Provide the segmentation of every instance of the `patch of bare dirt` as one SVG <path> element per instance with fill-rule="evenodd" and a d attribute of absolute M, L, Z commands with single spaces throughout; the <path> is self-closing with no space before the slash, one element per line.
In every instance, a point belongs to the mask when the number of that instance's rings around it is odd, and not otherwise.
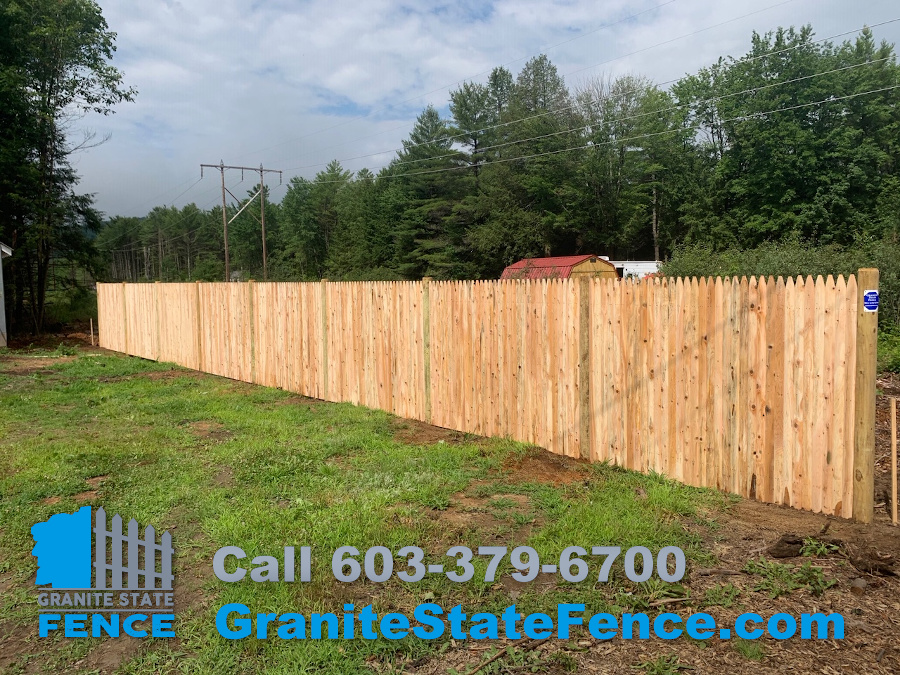
<path fill-rule="evenodd" d="M 123 664 L 138 655 L 145 647 L 146 640 L 132 637 L 123 633 L 115 639 L 106 639 L 93 649 L 82 659 L 74 663 L 74 667 L 80 672 L 97 672 L 103 675 L 117 671 Z M 150 620 L 134 623 L 135 629 L 150 631 Z"/>
<path fill-rule="evenodd" d="M 159 381 L 179 378 L 191 374 L 188 372 L 180 369 L 170 368 L 164 370 L 150 371 L 126 375 L 103 377 L 96 378 L 98 382 L 107 383 L 111 383 L 128 381 L 136 379 L 144 379 L 152 381 Z"/>
<path fill-rule="evenodd" d="M 526 659 L 528 670 L 514 665 L 512 660 L 502 659 L 500 672 L 583 673 L 614 673 L 641 672 L 641 666 L 666 656 L 679 666 L 678 672 L 775 674 L 852 673 L 894 674 L 900 672 L 900 648 L 895 637 L 900 634 L 900 578 L 890 574 L 900 572 L 900 530 L 883 521 L 868 525 L 783 507 L 742 500 L 711 524 L 684 522 L 685 527 L 702 538 L 704 548 L 717 556 L 717 567 L 709 569 L 692 568 L 682 582 L 687 594 L 683 600 L 668 600 L 650 610 L 651 616 L 662 611 L 678 612 L 683 616 L 702 611 L 714 616 L 719 627 L 729 626 L 744 612 L 755 612 L 766 618 L 781 611 L 789 614 L 841 612 L 846 620 L 844 640 L 812 641 L 796 637 L 782 641 L 766 636 L 758 642 L 765 654 L 760 662 L 752 661 L 735 649 L 736 640 L 709 639 L 703 645 L 683 638 L 667 641 L 658 639 L 597 641 L 584 631 L 568 642 L 552 639 L 539 645 L 527 640 L 516 647 L 519 661 Z M 807 590 L 797 590 L 776 599 L 754 589 L 762 577 L 741 572 L 749 560 L 760 558 L 796 567 L 808 561 L 821 569 L 826 579 L 838 582 L 818 597 Z M 419 662 L 406 671 L 426 675 L 437 675 L 453 668 L 460 672 L 470 671 L 488 659 L 476 644 L 461 641 L 439 658 Z M 787 533 L 794 534 L 799 542 L 808 537 L 839 544 L 837 549 L 823 557 L 772 557 L 773 547 Z M 542 592 L 556 588 L 556 574 L 528 585 L 500 579 L 510 596 L 510 605 L 525 589 Z M 740 593 L 732 607 L 702 603 L 708 592 L 718 592 L 732 584 Z M 483 500 L 459 502 L 459 506 L 482 506 Z M 501 640 L 490 645 L 502 648 L 513 643 Z M 865 588 L 852 590 L 851 582 L 860 585 L 863 580 Z"/>
<path fill-rule="evenodd" d="M 233 486 L 234 478 L 232 469 L 228 466 L 220 468 L 220 469 L 213 479 L 213 484 L 217 487 L 225 488 Z"/>
<path fill-rule="evenodd" d="M 20 356 L 8 357 L 9 356 L 0 358 L 0 371 L 5 375 L 15 376 L 50 375 L 54 374 L 53 366 L 73 361 L 76 357 L 72 356 L 51 357 L 37 356 Z"/>
<path fill-rule="evenodd" d="M 472 435 L 431 425 L 415 420 L 396 418 L 392 420 L 394 439 L 408 445 L 429 445 L 441 443 L 459 444 L 475 438 Z"/>
<path fill-rule="evenodd" d="M 73 495 L 74 501 L 91 501 L 99 498 L 99 489 L 109 476 L 107 475 L 99 475 L 84 480 L 91 489 Z M 51 496 L 41 500 L 41 503 L 47 505 L 54 505 L 61 501 L 61 497 L 57 496 Z"/>
<path fill-rule="evenodd" d="M 519 494 L 490 494 L 482 497 L 478 492 L 481 487 L 487 485 L 490 481 L 475 481 L 469 487 L 469 492 L 455 493 L 446 509 L 434 509 L 429 513 L 432 519 L 439 521 L 443 535 L 439 541 L 434 543 L 429 552 L 437 554 L 445 552 L 448 547 L 460 542 L 469 546 L 488 545 L 505 545 L 509 540 L 525 541 L 533 529 L 544 522 L 535 516 L 528 496 Z"/>
<path fill-rule="evenodd" d="M 91 487 L 95 489 L 99 487 L 107 478 L 108 480 L 108 475 L 100 475 L 86 479 L 86 481 Z"/>
<path fill-rule="evenodd" d="M 198 421 L 190 424 L 191 432 L 198 438 L 216 441 L 221 441 L 226 440 L 232 437 L 233 433 L 228 430 L 220 423 L 213 421 Z"/>
<path fill-rule="evenodd" d="M 692 568 L 683 581 L 687 596 L 682 601 L 667 599 L 649 611 L 651 617 L 662 611 L 678 612 L 684 617 L 700 611 L 713 615 L 719 627 L 731 627 L 739 614 L 752 611 L 766 618 L 781 611 L 789 614 L 841 612 L 845 619 L 845 637 L 841 640 L 815 641 L 795 637 L 781 641 L 767 636 L 755 643 L 763 648 L 762 661 L 751 661 L 736 649 L 736 640 L 708 639 L 703 644 L 683 638 L 667 641 L 658 639 L 597 641 L 585 632 L 575 632 L 571 641 L 552 639 L 540 644 L 527 640 L 515 645 L 509 640 L 491 641 L 491 646 L 515 648 L 518 660 L 500 658 L 500 669 L 489 672 L 592 673 L 614 674 L 646 671 L 644 665 L 665 657 L 673 660 L 670 669 L 651 672 L 737 673 L 811 675 L 815 673 L 872 673 L 883 675 L 900 673 L 900 578 L 858 570 L 860 560 L 893 560 L 893 570 L 900 572 L 900 529 L 884 523 L 865 525 L 783 507 L 741 501 L 719 519 L 722 523 L 710 526 L 689 522 L 684 525 L 702 537 L 705 548 L 716 554 L 719 567 L 708 569 Z M 760 558 L 797 567 L 807 561 L 822 569 L 825 578 L 838 583 L 818 597 L 806 590 L 797 590 L 776 599 L 754 589 L 762 577 L 741 572 L 748 560 Z M 457 643 L 440 657 L 410 664 L 406 671 L 423 675 L 439 675 L 452 669 L 468 673 L 487 661 L 482 645 L 470 641 Z M 772 559 L 769 555 L 772 546 L 786 533 L 840 542 L 841 548 L 822 558 L 797 557 Z M 536 579 L 533 586 L 502 580 L 512 602 L 523 589 L 543 591 L 554 588 L 556 577 Z M 732 607 L 719 603 L 707 607 L 703 601 L 709 591 L 718 592 L 732 584 L 740 593 Z M 865 580 L 863 592 L 851 590 L 851 581 Z"/>
<path fill-rule="evenodd" d="M 277 401 L 273 404 L 277 406 L 290 405 L 304 405 L 311 406 L 328 402 L 320 399 L 311 398 L 300 395 L 294 395 Z"/>
<path fill-rule="evenodd" d="M 79 322 L 68 327 L 59 332 L 46 333 L 39 336 L 29 335 L 14 335 L 9 337 L 8 346 L 11 350 L 44 349 L 52 350 L 62 345 L 69 347 L 82 347 L 91 348 L 89 332 L 89 324 Z M 95 343 L 98 343 L 99 334 L 95 322 Z"/>
<path fill-rule="evenodd" d="M 504 463 L 504 470 L 509 472 L 508 480 L 519 483 L 545 483 L 557 486 L 588 480 L 589 476 L 589 463 L 581 460 L 554 454 L 541 448 L 534 447 L 529 449 L 524 457 L 512 456 Z"/>
<path fill-rule="evenodd" d="M 732 507 L 724 518 L 727 522 L 728 542 L 744 541 L 746 537 L 761 542 L 778 539 L 783 533 L 790 532 L 803 536 L 815 536 L 825 530 L 822 535 L 836 538 L 861 551 L 872 550 L 891 555 L 900 561 L 900 528 L 892 526 L 882 519 L 875 523 L 866 525 L 847 520 L 794 509 L 787 507 L 743 500 Z M 741 533 L 741 538 L 735 540 L 734 531 Z"/>

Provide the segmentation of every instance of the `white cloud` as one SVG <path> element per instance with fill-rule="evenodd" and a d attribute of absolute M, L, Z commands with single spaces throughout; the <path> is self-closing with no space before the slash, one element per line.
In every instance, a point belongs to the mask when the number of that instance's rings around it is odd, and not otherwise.
<path fill-rule="evenodd" d="M 896 0 L 872 0 L 862 5 L 834 0 L 797 0 L 686 38 L 658 44 L 773 4 L 777 1 L 659 0 L 468 0 L 460 2 L 370 0 L 366 2 L 265 0 L 247 2 L 201 0 L 134 3 L 99 0 L 111 30 L 118 33 L 115 65 L 125 72 L 127 84 L 139 90 L 135 103 L 119 105 L 116 115 L 83 120 L 100 135 L 112 133 L 110 142 L 77 156 L 83 190 L 96 193 L 98 206 L 109 214 L 141 215 L 154 205 L 170 201 L 199 176 L 199 164 L 219 162 L 289 168 L 399 148 L 417 113 L 429 103 L 444 107 L 450 85 L 514 60 L 509 67 L 516 74 L 528 56 L 582 34 L 588 35 L 546 51 L 572 87 L 593 75 L 635 73 L 663 82 L 693 72 L 724 54 L 740 55 L 748 50 L 751 32 L 811 23 L 821 37 L 896 17 Z M 217 201 L 217 182 L 212 175 L 177 201 L 178 206 L 193 200 L 204 207 Z M 344 162 L 346 168 L 378 167 L 390 160 L 388 155 Z M 900 39 L 900 23 L 876 30 L 876 38 Z M 316 167 L 295 172 L 312 178 Z M 238 189 L 250 188 L 249 176 Z"/>

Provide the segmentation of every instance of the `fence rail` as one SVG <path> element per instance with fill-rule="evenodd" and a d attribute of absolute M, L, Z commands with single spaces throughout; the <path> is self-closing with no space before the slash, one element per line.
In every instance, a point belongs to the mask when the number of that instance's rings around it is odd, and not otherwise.
<path fill-rule="evenodd" d="M 600 279 L 442 282 L 98 284 L 100 345 L 110 349 L 332 401 L 348 401 L 462 431 L 535 443 L 559 454 L 613 463 L 642 472 L 656 471 L 692 485 L 714 487 L 754 499 L 847 517 L 866 518 L 868 485 L 855 471 L 869 457 L 855 450 L 859 433 L 870 422 L 857 404 L 870 379 L 874 397 L 874 352 L 858 360 L 859 301 L 856 277 L 822 279 L 656 279 L 639 282 Z"/>

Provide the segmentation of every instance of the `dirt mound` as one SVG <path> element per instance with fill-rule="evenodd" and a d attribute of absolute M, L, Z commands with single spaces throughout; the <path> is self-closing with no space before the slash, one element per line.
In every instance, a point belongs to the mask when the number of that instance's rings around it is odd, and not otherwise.
<path fill-rule="evenodd" d="M 503 465 L 503 470 L 509 472 L 509 479 L 514 482 L 545 483 L 558 486 L 586 480 L 589 476 L 589 464 L 581 460 L 554 454 L 540 448 L 534 447 L 528 449 L 524 457 L 518 456 L 510 456 Z"/>
<path fill-rule="evenodd" d="M 214 421 L 198 421 L 190 424 L 191 432 L 198 438 L 216 441 L 221 441 L 226 440 L 232 437 L 233 433 L 225 428 L 222 424 Z"/>
<path fill-rule="evenodd" d="M 429 445 L 441 442 L 445 443 L 458 444 L 480 439 L 480 437 L 431 425 L 415 420 L 396 418 L 392 420 L 394 439 L 408 445 Z"/>

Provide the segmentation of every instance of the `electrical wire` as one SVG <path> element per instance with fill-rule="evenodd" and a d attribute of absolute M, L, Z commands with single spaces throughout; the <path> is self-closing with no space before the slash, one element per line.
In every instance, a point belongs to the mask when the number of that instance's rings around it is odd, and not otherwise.
<path fill-rule="evenodd" d="M 879 27 L 900 21 L 900 17 L 829 36 L 815 41 L 799 43 L 793 46 L 773 51 L 747 58 L 737 59 L 735 63 L 749 63 L 766 57 L 780 55 L 800 48 L 822 43 L 840 37 L 860 32 L 868 28 Z M 461 138 L 467 138 L 477 133 L 493 130 L 575 109 L 580 105 L 576 104 L 557 108 L 533 115 L 455 134 L 445 137 L 445 141 Z M 427 144 L 428 143 L 408 143 L 400 148 L 393 148 L 377 152 L 337 159 L 331 161 L 345 162 L 368 158 L 405 150 Z M 284 171 L 297 171 L 305 169 L 326 166 L 331 162 L 325 162 L 288 168 Z M 684 78 L 680 77 L 654 84 L 659 87 L 677 82 Z M 360 140 L 364 140 L 374 136 L 366 136 L 330 147 L 336 147 Z M 626 94 L 639 92 L 635 89 L 624 92 Z"/>
<path fill-rule="evenodd" d="M 679 36 L 641 49 L 609 60 L 580 69 L 569 74 L 608 64 L 635 54 L 642 53 L 653 49 L 657 47 L 666 45 L 717 28 L 743 19 L 796 1 L 797 0 L 783 0 L 781 2 L 768 6 L 716 24 L 688 33 Z M 374 110 L 365 115 L 359 116 L 324 129 L 296 138 L 266 149 L 266 150 L 282 146 L 321 132 L 330 130 L 337 127 L 366 117 L 371 114 Z M 422 95 L 416 98 L 421 98 L 430 94 L 448 88 L 442 87 Z M 320 152 L 330 147 L 316 149 L 315 152 Z M 401 104 L 416 99 L 414 98 L 401 102 Z M 375 135 L 363 137 L 360 140 L 374 136 Z M 457 84 L 466 80 L 460 80 Z M 333 148 L 339 146 L 329 146 Z"/>
<path fill-rule="evenodd" d="M 702 130 L 705 125 L 696 125 L 692 127 L 681 127 L 657 132 L 597 143 L 591 142 L 578 146 L 511 158 L 492 160 L 486 164 L 517 162 L 579 150 L 596 148 L 619 143 L 624 143 L 678 133 Z M 832 97 L 814 102 L 802 104 L 720 120 L 719 124 L 744 121 L 757 120 L 777 113 L 813 107 L 852 99 L 867 95 L 900 89 L 900 84 L 837 97 Z M 461 166 L 381 176 L 378 179 L 393 179 L 423 175 L 428 175 L 470 169 L 470 165 Z M 189 232 L 169 238 L 169 242 L 173 241 L 198 231 L 206 226 L 202 226 Z M 114 249 L 110 251 L 124 253 L 144 250 L 145 246 L 129 249 Z M 327 184 L 343 183 L 347 181 L 308 181 L 308 184 Z M 185 216 L 174 224 L 180 223 L 189 216 Z"/>
<path fill-rule="evenodd" d="M 888 61 L 890 57 L 854 64 L 788 80 L 771 83 L 723 95 L 636 114 L 623 117 L 615 117 L 608 120 L 602 120 L 579 127 L 565 129 L 558 131 L 524 139 L 519 139 L 486 146 L 480 149 L 480 153 L 501 148 L 588 130 L 600 125 L 617 123 L 639 119 L 649 116 L 717 102 L 740 95 L 751 94 L 776 87 L 799 82 L 827 75 L 882 63 Z M 445 154 L 410 160 L 393 161 L 389 164 L 376 169 L 380 170 L 389 167 L 414 164 L 448 158 L 458 158 L 461 152 L 453 152 Z M 376 168 L 368 168 L 374 172 Z M 475 165 L 469 164 L 470 168 Z"/>
<path fill-rule="evenodd" d="M 595 148 L 618 143 L 622 143 L 676 133 L 688 131 L 701 131 L 705 125 L 697 125 L 692 127 L 682 127 L 620 139 L 595 143 L 591 143 L 563 149 L 510 158 L 503 158 L 492 160 L 481 166 L 503 163 L 515 162 L 584 149 Z M 753 113 L 719 121 L 719 125 L 731 122 L 751 120 L 777 113 L 842 101 L 862 96 L 894 90 L 900 88 L 900 84 L 878 89 L 837 97 L 833 97 L 810 103 L 803 104 L 757 113 Z M 398 174 L 390 174 L 378 177 L 380 179 L 391 179 L 472 169 L 468 164 L 460 166 Z M 346 182 L 345 181 L 306 181 L 310 185 Z"/>
<path fill-rule="evenodd" d="M 288 143 L 293 143 L 304 139 L 368 117 L 374 113 L 391 109 L 410 102 L 418 100 L 430 95 L 457 85 L 479 76 L 490 73 L 493 69 L 477 73 L 471 76 L 401 101 L 387 105 L 374 108 L 366 113 L 325 128 L 320 129 L 272 146 L 250 153 L 246 153 L 240 157 L 245 157 L 251 154 L 256 154 L 280 147 Z M 569 43 L 605 29 L 630 21 L 643 15 L 674 3 L 677 0 L 669 0 L 660 4 L 611 23 L 602 25 L 597 28 L 574 37 L 540 49 L 548 51 L 559 46 Z M 529 58 L 531 54 L 503 63 L 501 67 Z M 797 0 L 784 0 L 781 4 L 787 4 Z"/>
<path fill-rule="evenodd" d="M 178 235 L 167 237 L 166 242 L 176 241 L 182 238 L 187 237 L 205 228 L 206 224 L 199 227 Z M 141 246 L 128 249 L 106 249 L 110 252 L 115 253 L 126 253 L 140 251 L 144 250 L 145 246 Z M 179 224 L 195 214 L 188 214 L 173 223 L 166 225 L 169 227 Z M 216 197 L 199 210 L 201 213 L 211 207 L 213 203 L 217 201 L 219 197 Z M 271 187 L 265 186 L 271 191 L 288 185 L 286 184 L 280 184 Z M 236 189 L 244 179 L 241 179 L 237 184 L 233 185 L 230 189 Z"/>

